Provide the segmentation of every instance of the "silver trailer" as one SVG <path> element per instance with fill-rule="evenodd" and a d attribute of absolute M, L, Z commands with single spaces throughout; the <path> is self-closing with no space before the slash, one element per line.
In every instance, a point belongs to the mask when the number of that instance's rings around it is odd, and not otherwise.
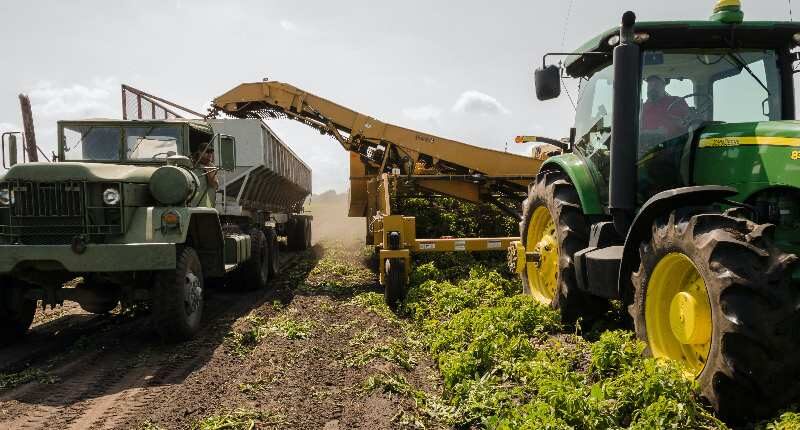
<path fill-rule="evenodd" d="M 310 246 L 311 238 L 310 225 L 311 215 L 304 213 L 304 205 L 306 198 L 312 193 L 311 170 L 275 133 L 272 129 L 259 119 L 208 119 L 215 133 L 232 136 L 236 139 L 236 168 L 231 172 L 220 173 L 220 189 L 217 194 L 216 207 L 222 216 L 244 216 L 263 219 L 267 226 L 274 227 L 279 236 L 285 236 L 289 248 L 295 250 L 305 249 Z"/>

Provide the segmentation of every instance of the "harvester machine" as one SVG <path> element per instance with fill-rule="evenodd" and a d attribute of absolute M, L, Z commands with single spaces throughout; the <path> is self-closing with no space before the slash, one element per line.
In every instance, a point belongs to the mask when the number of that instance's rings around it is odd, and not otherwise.
<path fill-rule="evenodd" d="M 378 247 L 380 282 L 384 285 L 387 303 L 394 305 L 403 297 L 411 263 L 410 252 L 477 251 L 504 251 L 519 238 L 513 237 L 473 238 L 416 238 L 415 219 L 393 211 L 392 200 L 400 190 L 412 189 L 418 192 L 448 196 L 470 202 L 490 202 L 519 219 L 521 203 L 527 194 L 527 188 L 546 156 L 541 159 L 483 148 L 386 123 L 281 82 L 243 83 L 214 100 L 214 111 L 240 118 L 289 118 L 303 123 L 333 137 L 350 155 L 350 177 L 349 216 L 367 218 L 366 243 Z"/>

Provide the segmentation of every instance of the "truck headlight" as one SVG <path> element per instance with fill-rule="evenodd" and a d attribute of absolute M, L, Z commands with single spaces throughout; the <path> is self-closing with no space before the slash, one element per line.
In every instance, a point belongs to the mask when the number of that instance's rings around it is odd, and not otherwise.
<path fill-rule="evenodd" d="M 7 188 L 3 188 L 5 189 L 0 189 L 0 206 L 9 206 L 12 202 L 12 195 L 9 189 Z"/>
<path fill-rule="evenodd" d="M 103 198 L 103 202 L 107 205 L 113 206 L 118 204 L 120 200 L 120 194 L 118 190 L 114 188 L 109 188 L 104 191 L 102 196 Z"/>

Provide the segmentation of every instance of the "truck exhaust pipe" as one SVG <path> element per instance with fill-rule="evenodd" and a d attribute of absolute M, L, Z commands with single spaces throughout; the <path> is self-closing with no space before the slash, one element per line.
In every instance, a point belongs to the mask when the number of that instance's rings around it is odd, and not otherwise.
<path fill-rule="evenodd" d="M 633 12 L 628 11 L 623 14 L 620 30 L 620 44 L 614 48 L 613 55 L 614 72 L 611 150 L 610 152 L 609 205 L 615 229 L 621 237 L 625 237 L 634 217 L 637 200 L 637 169 L 636 164 L 639 128 L 639 94 L 641 82 L 640 48 L 634 39 L 634 28 L 636 17 Z"/>

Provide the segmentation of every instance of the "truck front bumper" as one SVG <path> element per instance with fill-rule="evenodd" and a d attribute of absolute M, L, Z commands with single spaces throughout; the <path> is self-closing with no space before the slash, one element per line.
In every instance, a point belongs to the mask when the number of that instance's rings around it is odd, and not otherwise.
<path fill-rule="evenodd" d="M 0 245 L 0 274 L 9 273 L 17 269 L 24 270 L 40 270 L 44 271 L 61 270 L 80 273 L 95 272 L 118 272 L 164 270 L 174 269 L 176 262 L 176 245 L 172 243 L 134 243 L 130 244 L 87 244 L 85 251 L 79 254 L 73 251 L 70 245 Z"/>

